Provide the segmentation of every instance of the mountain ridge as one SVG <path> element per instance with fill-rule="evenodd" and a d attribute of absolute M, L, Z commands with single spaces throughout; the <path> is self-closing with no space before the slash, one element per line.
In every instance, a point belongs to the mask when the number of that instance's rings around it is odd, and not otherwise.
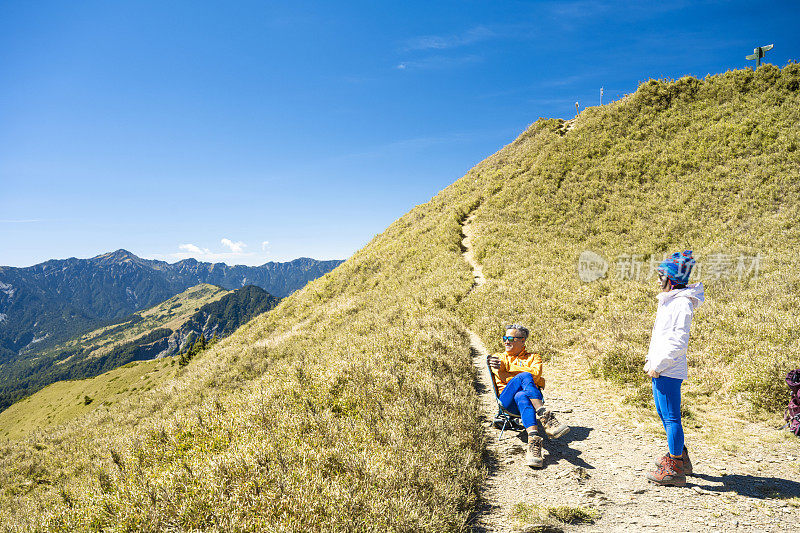
<path fill-rule="evenodd" d="M 201 261 L 195 258 L 185 258 L 172 263 L 163 260 L 143 258 L 123 248 L 114 251 L 96 255 L 85 260 L 101 263 L 109 262 L 114 263 L 129 261 L 136 262 L 153 266 L 158 265 L 162 265 L 173 266 L 182 264 L 197 265 L 221 266 L 229 268 L 239 267 L 250 268 L 260 268 L 264 267 L 271 268 L 288 263 L 318 262 L 322 263 L 335 262 L 341 263 L 344 260 L 319 260 L 304 256 L 299 257 L 289 261 L 282 262 L 268 261 L 259 265 L 229 264 L 222 262 L 211 262 Z M 76 260 L 80 261 L 81 259 L 73 257 L 62 259 L 50 259 L 36 265 L 57 261 Z M 6 267 L 0 266 L 0 268 L 31 268 L 29 267 Z"/>
<path fill-rule="evenodd" d="M 341 264 L 341 260 L 321 261 L 309 258 L 300 258 L 287 262 L 268 262 L 256 267 L 202 262 L 189 258 L 175 263 L 140 258 L 123 248 L 87 259 L 53 259 L 28 267 L 14 267 L 0 266 L 0 317 L 0 363 L 24 352 L 36 351 L 64 339 L 96 327 L 103 321 L 122 317 L 154 305 L 199 283 L 208 283 L 232 290 L 250 284 L 258 286 L 280 299 Z"/>

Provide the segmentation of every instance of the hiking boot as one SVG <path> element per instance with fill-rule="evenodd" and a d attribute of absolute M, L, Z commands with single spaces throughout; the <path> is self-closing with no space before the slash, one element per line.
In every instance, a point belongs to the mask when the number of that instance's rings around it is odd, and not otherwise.
<path fill-rule="evenodd" d="M 681 458 L 683 461 L 683 466 L 684 474 L 688 476 L 693 474 L 693 467 L 687 449 L 684 445 L 683 452 Z M 664 463 L 665 459 L 669 456 L 669 452 L 666 455 L 662 457 L 657 461 L 655 463 L 656 466 L 659 467 Z"/>
<path fill-rule="evenodd" d="M 542 451 L 542 446 L 543 438 L 536 434 L 528 434 L 528 441 L 526 453 L 526 464 L 531 467 L 540 468 L 543 466 Z"/>
<path fill-rule="evenodd" d="M 663 460 L 665 462 L 655 471 L 647 474 L 646 476 L 650 481 L 663 486 L 685 486 L 686 480 L 683 468 L 683 460 L 679 458 L 674 458 L 668 454 Z"/>
<path fill-rule="evenodd" d="M 546 434 L 551 438 L 558 438 L 568 433 L 570 429 L 569 426 L 562 424 L 558 421 L 551 411 L 547 410 L 540 414 L 540 422 Z"/>

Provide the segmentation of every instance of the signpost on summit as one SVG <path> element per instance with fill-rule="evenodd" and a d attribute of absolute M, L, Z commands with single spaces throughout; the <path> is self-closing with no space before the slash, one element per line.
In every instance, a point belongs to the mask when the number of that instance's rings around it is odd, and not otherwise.
<path fill-rule="evenodd" d="M 753 50 L 753 54 L 746 56 L 746 60 L 757 60 L 757 69 L 761 63 L 761 58 L 764 57 L 766 52 L 772 49 L 774 45 L 770 44 L 765 46 L 758 47 Z"/>

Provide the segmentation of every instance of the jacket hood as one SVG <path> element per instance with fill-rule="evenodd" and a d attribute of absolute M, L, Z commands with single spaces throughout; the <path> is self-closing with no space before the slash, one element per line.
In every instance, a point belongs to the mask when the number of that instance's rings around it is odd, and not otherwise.
<path fill-rule="evenodd" d="M 694 310 L 704 302 L 704 289 L 701 281 L 698 283 L 689 285 L 683 289 L 674 289 L 668 292 L 663 292 L 658 294 L 658 298 L 660 303 L 664 304 L 676 298 L 689 298 Z"/>

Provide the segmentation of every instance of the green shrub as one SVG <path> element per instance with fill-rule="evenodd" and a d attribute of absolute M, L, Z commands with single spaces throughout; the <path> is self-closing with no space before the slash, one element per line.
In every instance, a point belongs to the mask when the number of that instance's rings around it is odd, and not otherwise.
<path fill-rule="evenodd" d="M 788 371 L 800 367 L 800 360 L 794 358 L 787 354 L 746 354 L 738 361 L 735 367 L 735 378 L 732 391 L 742 393 L 754 408 L 773 412 L 782 412 L 788 404 L 790 395 L 785 379 Z"/>
<path fill-rule="evenodd" d="M 596 375 L 621 384 L 641 382 L 646 376 L 643 370 L 644 362 L 644 358 L 642 354 L 632 350 L 629 346 L 615 346 L 607 352 L 601 355 L 599 360 L 592 368 L 592 372 Z"/>
<path fill-rule="evenodd" d="M 555 524 L 590 524 L 595 522 L 600 516 L 600 512 L 595 509 L 589 508 L 565 506 L 544 506 L 529 504 L 524 502 L 520 502 L 515 505 L 512 511 L 512 517 L 521 522 L 531 524 L 536 524 L 542 526 L 551 526 Z"/>

